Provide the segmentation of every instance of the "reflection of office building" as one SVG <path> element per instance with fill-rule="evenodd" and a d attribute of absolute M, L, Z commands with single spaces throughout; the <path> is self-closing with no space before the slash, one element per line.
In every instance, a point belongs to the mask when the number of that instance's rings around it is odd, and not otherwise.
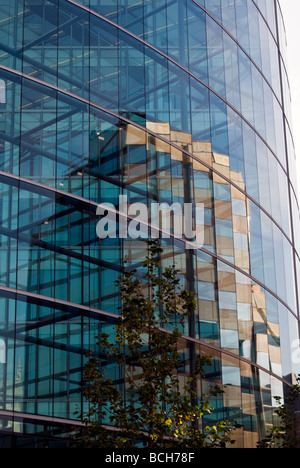
<path fill-rule="evenodd" d="M 220 7 L 209 0 L 204 5 L 184 0 L 167 1 L 137 0 L 132 6 L 129 2 L 60 0 L 58 12 L 56 0 L 25 0 L 23 8 L 18 1 L 0 1 L 0 251 L 0 443 L 59 446 L 65 444 L 74 424 L 74 410 L 82 403 L 79 386 L 85 353 L 94 346 L 99 329 L 110 332 L 120 302 L 115 282 L 121 270 L 125 254 L 137 268 L 145 258 L 146 243 L 141 240 L 97 239 L 96 232 L 98 202 L 109 202 L 117 207 L 119 195 L 127 195 L 129 203 L 204 203 L 204 246 L 196 251 L 186 251 L 184 242 L 173 238 L 163 240 L 162 267 L 175 261 L 182 274 L 182 284 L 196 292 L 198 303 L 197 317 L 189 322 L 180 350 L 187 364 L 200 349 L 213 357 L 202 390 L 210 383 L 226 384 L 224 399 L 214 402 L 217 417 L 236 419 L 242 426 L 237 435 L 239 447 L 252 447 L 272 422 L 274 397 L 283 395 L 299 370 L 299 364 L 292 361 L 293 344 L 299 338 L 297 291 L 299 228 L 298 205 L 294 187 L 294 155 L 288 120 L 287 80 L 283 61 L 277 63 L 281 47 L 281 16 L 278 2 L 269 2 L 264 9 L 251 0 Z M 113 365 L 108 368 L 112 378 L 119 378 Z"/>

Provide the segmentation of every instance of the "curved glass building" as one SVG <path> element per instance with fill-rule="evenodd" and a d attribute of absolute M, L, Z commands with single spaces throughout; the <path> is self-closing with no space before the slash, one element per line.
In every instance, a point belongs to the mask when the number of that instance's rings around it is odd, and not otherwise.
<path fill-rule="evenodd" d="M 299 372 L 299 293 L 300 255 L 299 212 L 295 175 L 295 156 L 291 132 L 289 87 L 285 62 L 285 33 L 278 0 L 15 0 L 0 0 L 0 411 L 0 447 L 65 447 L 76 422 L 75 410 L 82 407 L 80 384 L 86 352 L 94 348 L 99 331 L 112 332 L 120 301 L 116 283 L 126 255 L 134 268 L 141 267 L 147 251 L 145 229 L 138 238 L 107 235 L 103 240 L 96 235 L 98 203 L 109 203 L 119 210 L 119 196 L 127 196 L 128 204 L 177 203 L 201 204 L 204 208 L 202 247 L 187 249 L 189 241 L 173 234 L 163 239 L 162 267 L 175 263 L 181 272 L 181 285 L 197 293 L 197 314 L 187 325 L 180 351 L 185 362 L 183 380 L 188 374 L 192 354 L 204 352 L 213 358 L 202 387 L 215 383 L 226 386 L 223 398 L 213 403 L 217 411 L 207 423 L 223 417 L 243 425 L 236 433 L 237 447 L 253 448 L 272 423 L 276 396 L 283 396 Z M 117 368 L 107 363 L 111 378 L 118 380 Z"/>

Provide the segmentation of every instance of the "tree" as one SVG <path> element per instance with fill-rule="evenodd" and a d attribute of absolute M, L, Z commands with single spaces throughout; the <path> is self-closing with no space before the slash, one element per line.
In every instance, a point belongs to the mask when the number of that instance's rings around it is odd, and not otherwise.
<path fill-rule="evenodd" d="M 275 398 L 279 406 L 274 412 L 278 419 L 278 423 L 271 428 L 266 436 L 257 446 L 260 449 L 291 449 L 300 447 L 300 438 L 296 431 L 297 422 L 297 418 L 295 410 L 296 404 L 299 400 L 300 396 L 300 378 L 297 379 L 298 383 L 290 388 L 288 395 L 284 403 L 283 404 L 280 396 Z"/>
<path fill-rule="evenodd" d="M 122 297 L 121 316 L 115 328 L 116 334 L 114 344 L 108 334 L 100 333 L 98 343 L 99 351 L 98 356 L 91 353 L 88 362 L 85 366 L 82 387 L 83 395 L 89 406 L 89 410 L 81 417 L 86 426 L 77 440 L 82 446 L 108 448 L 130 448 L 142 445 L 151 448 L 184 448 L 225 447 L 227 443 L 234 443 L 231 438 L 234 428 L 226 421 L 220 421 L 213 427 L 203 427 L 204 416 L 214 412 L 209 400 L 222 394 L 223 390 L 217 386 L 211 387 L 208 393 L 199 397 L 197 389 L 199 381 L 204 377 L 205 366 L 211 364 L 209 357 L 203 354 L 198 356 L 188 378 L 179 373 L 184 365 L 177 346 L 183 334 L 185 321 L 195 312 L 196 302 L 193 293 L 179 287 L 178 270 L 173 266 L 165 269 L 159 274 L 159 255 L 162 251 L 157 242 L 150 242 L 148 255 L 143 266 L 145 273 L 142 280 L 137 279 L 137 271 L 125 270 L 118 283 Z M 118 385 L 106 375 L 107 363 L 115 363 L 125 385 Z"/>

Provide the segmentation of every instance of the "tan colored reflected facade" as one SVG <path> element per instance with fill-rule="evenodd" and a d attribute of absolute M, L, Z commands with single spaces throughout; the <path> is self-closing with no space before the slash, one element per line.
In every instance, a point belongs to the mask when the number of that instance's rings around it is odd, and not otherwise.
<path fill-rule="evenodd" d="M 210 263 L 198 261 L 195 272 L 198 285 L 198 315 L 196 319 L 199 329 L 197 336 L 201 345 L 207 344 L 212 348 L 206 348 L 207 355 L 218 355 L 217 349 L 220 349 L 222 376 L 217 383 L 225 385 L 224 407 L 221 413 L 234 415 L 238 419 L 241 415 L 264 426 L 265 430 L 272 424 L 273 405 L 277 396 L 283 397 L 283 385 L 275 376 L 283 377 L 279 324 L 268 319 L 265 291 L 249 277 L 251 271 L 249 251 L 250 223 L 249 200 L 245 193 L 245 184 L 241 173 L 230 170 L 229 156 L 213 152 L 210 144 L 206 142 L 193 142 L 190 134 L 181 132 L 172 132 L 167 124 L 149 122 L 146 128 L 177 146 L 172 148 L 169 143 L 153 137 L 129 125 L 126 129 L 126 145 L 153 147 L 156 153 L 169 153 L 171 160 L 192 167 L 194 182 L 199 174 L 208 174 L 211 182 L 210 187 L 194 187 L 193 195 L 195 202 L 204 203 L 206 209 L 212 212 L 213 222 L 205 227 L 205 241 L 204 250 L 214 252 L 219 259 Z M 175 180 L 167 170 L 156 173 L 158 190 L 167 190 L 172 187 L 172 200 L 176 197 L 186 201 L 184 179 Z M 261 435 L 254 423 L 251 430 L 241 429 L 234 434 L 239 447 L 249 448 L 255 447 Z M 147 173 L 145 163 L 125 166 L 125 179 L 129 183 L 141 182 Z M 183 277 L 188 275 L 186 254 L 175 256 Z M 218 232 L 218 224 L 232 226 L 231 235 Z M 166 265 L 173 254 L 168 255 L 165 248 L 162 261 Z M 255 383 L 251 363 L 256 364 L 257 380 Z M 131 244 L 128 251 L 131 258 L 136 247 Z M 194 155 L 195 158 L 188 157 L 180 148 Z M 210 290 L 203 299 L 203 289 Z M 206 334 L 201 335 L 203 329 L 211 330 Z M 261 401 L 261 408 L 257 404 L 257 395 Z M 228 263 L 234 264 L 236 268 L 231 267 Z M 204 390 L 208 383 L 203 383 Z M 264 370 L 270 371 L 269 376 Z M 221 195 L 223 190 L 225 197 Z"/>

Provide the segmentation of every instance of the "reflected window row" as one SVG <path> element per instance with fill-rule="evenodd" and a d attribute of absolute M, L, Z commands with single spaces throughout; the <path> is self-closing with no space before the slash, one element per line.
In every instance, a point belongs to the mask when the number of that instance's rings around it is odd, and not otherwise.
<path fill-rule="evenodd" d="M 14 334 L 14 323 L 9 323 L 8 329 L 0 334 L 5 336 L 7 347 L 7 363 L 0 363 L 0 372 L 6 385 L 0 387 L 1 409 L 5 410 L 50 417 L 75 419 L 74 412 L 80 408 L 84 409 L 80 394 L 80 380 L 84 358 L 82 352 L 85 348 L 93 349 L 99 331 L 114 334 L 113 326 L 103 321 L 88 318 L 72 317 L 65 310 L 63 316 L 60 310 L 49 309 L 45 306 L 34 304 L 22 304 L 22 302 L 1 298 L 1 312 L 16 314 L 20 324 L 16 330 L 15 339 L 11 338 L 10 326 Z M 206 393 L 211 385 L 225 386 L 225 392 L 221 397 L 213 398 L 211 402 L 216 411 L 207 417 L 204 424 L 212 425 L 224 418 L 230 421 L 238 421 L 242 427 L 234 434 L 239 447 L 253 447 L 261 434 L 272 422 L 273 409 L 276 405 L 274 397 L 283 396 L 285 389 L 282 382 L 264 372 L 204 345 L 196 345 L 192 347 L 183 340 L 178 347 L 183 364 L 180 374 L 180 380 L 184 386 L 189 377 L 190 359 L 190 352 L 197 356 L 203 353 L 211 357 L 211 363 L 205 366 L 205 379 L 199 381 L 198 389 L 199 395 Z M 120 385 L 119 369 L 103 357 L 102 366 L 106 375 Z M 26 426 L 16 419 L 14 428 L 8 421 L 1 430 L 27 433 Z M 34 334 L 33 329 L 37 316 L 40 322 L 39 328 Z M 134 368 L 134 374 L 138 377 L 138 369 Z"/>
<path fill-rule="evenodd" d="M 137 162 L 141 171 L 151 153 L 149 143 L 151 137 L 127 123 L 118 122 L 108 115 L 87 107 L 84 103 L 26 80 L 20 81 L 17 77 L 1 71 L 6 88 L 6 102 L 3 114 L 4 129 L 0 134 L 0 168 L 6 172 L 20 174 L 27 178 L 90 198 L 89 193 L 94 189 L 86 183 L 78 177 L 84 170 L 90 173 L 87 182 L 105 177 L 104 167 L 111 175 L 123 161 L 129 167 L 134 167 L 128 158 L 134 161 L 134 154 L 138 155 Z M 224 153 L 224 159 L 213 150 L 213 144 L 205 140 L 194 140 L 192 133 L 172 130 L 169 124 L 146 121 L 144 113 L 124 114 L 129 118 L 172 143 L 183 148 L 218 171 L 225 177 L 230 179 L 255 200 L 272 216 L 291 239 L 291 234 L 288 180 L 284 172 L 271 153 L 252 129 L 238 119 L 231 110 L 227 109 L 228 126 L 226 132 L 229 153 Z M 164 145 L 155 139 L 155 147 L 160 153 Z M 217 119 L 217 112 L 211 116 L 212 121 Z M 171 152 L 171 148 L 166 144 L 166 152 Z M 278 186 L 281 192 L 278 198 Z M 215 137 L 221 137 L 216 132 Z M 93 163 L 87 163 L 91 158 Z"/>
<path fill-rule="evenodd" d="M 65 201 L 63 194 L 55 196 L 55 192 L 23 182 L 20 186 L 15 179 L 2 175 L 1 191 L 2 197 L 1 206 L 2 218 L 1 225 L 3 240 L 2 272 L 7 282 L 10 260 L 20 241 L 20 246 L 28 245 L 31 252 L 33 238 L 36 246 L 57 252 L 67 259 L 72 254 L 75 263 L 83 260 L 89 262 L 90 258 L 98 254 L 89 253 L 93 245 L 97 251 L 100 241 L 97 237 L 97 218 L 95 214 L 97 203 L 110 203 L 118 210 L 121 195 L 126 196 L 129 204 L 142 203 L 147 207 L 147 218 L 144 223 L 151 224 L 152 205 L 156 202 L 160 206 L 165 203 L 171 208 L 174 202 L 183 208 L 180 216 L 184 215 L 185 204 L 190 203 L 195 208 L 198 203 L 203 207 L 203 218 L 197 222 L 193 211 L 193 225 L 199 223 L 203 233 L 202 248 L 222 258 L 256 278 L 274 292 L 296 312 L 293 248 L 289 241 L 265 213 L 239 190 L 195 160 L 183 155 L 179 150 L 173 151 L 169 145 L 160 141 L 149 143 L 148 152 L 140 140 L 146 135 L 129 128 L 126 135 L 127 142 L 126 151 L 120 155 L 119 146 L 114 144 L 99 158 L 96 151 L 96 165 L 90 160 L 87 166 L 80 165 L 65 177 L 52 180 L 41 178 L 40 183 L 53 185 L 62 192 L 72 186 L 75 197 Z M 107 234 L 100 245 L 120 247 L 119 229 L 117 225 L 115 235 Z M 214 167 L 226 169 L 229 157 L 218 155 L 218 161 L 215 157 Z M 100 138 L 114 142 L 116 133 L 119 141 L 120 133 L 118 129 L 113 135 L 102 132 Z M 231 172 L 232 181 L 242 182 L 241 174 Z M 198 143 L 198 149 L 203 155 L 208 145 Z M 76 199 L 78 195 L 88 200 L 85 207 Z M 139 226 L 137 238 L 145 238 Z M 102 142 L 96 132 L 96 145 Z M 185 182 L 188 176 L 190 183 L 189 191 Z M 206 156 L 212 158 L 214 154 L 207 152 Z M 79 294 L 80 287 L 74 291 Z M 20 252 L 18 260 L 22 257 Z"/>
<path fill-rule="evenodd" d="M 67 419 L 76 419 L 75 412 L 79 408 L 86 411 L 81 398 L 80 387 L 82 368 L 85 361 L 84 353 L 96 348 L 98 333 L 103 332 L 114 336 L 114 325 L 102 319 L 87 315 L 82 315 L 74 308 L 69 310 L 66 305 L 54 309 L 43 301 L 39 301 L 28 298 L 24 301 L 20 296 L 18 300 L 8 293 L 0 293 L 0 332 L 1 342 L 5 342 L 6 350 L 5 362 L 0 362 L 1 383 L 0 388 L 0 406 L 2 410 Z M 285 389 L 282 382 L 271 375 L 231 356 L 218 351 L 209 346 L 195 344 L 191 346 L 183 339 L 179 344 L 179 351 L 183 364 L 179 376 L 183 385 L 187 383 L 191 362 L 189 357 L 204 354 L 211 357 L 211 362 L 205 366 L 205 379 L 199 381 L 198 390 L 199 396 L 206 393 L 211 385 L 225 386 L 223 395 L 210 401 L 216 412 L 207 416 L 205 423 L 211 425 L 225 418 L 230 421 L 238 421 L 242 427 L 236 434 L 238 442 L 241 446 L 255 444 L 259 436 L 259 432 L 272 423 L 273 408 L 276 406 L 275 397 L 283 395 Z M 102 367 L 106 375 L 122 387 L 118 366 L 108 360 L 103 356 Z M 262 346 L 265 329 L 263 321 L 258 319 L 254 324 L 255 335 L 258 342 L 258 346 Z M 13 428 L 15 432 L 22 432 L 23 428 L 21 423 Z M 9 424 L 0 428 L 9 431 L 13 427 Z M 267 327 L 273 326 L 273 333 L 276 325 L 269 321 Z M 134 368 L 133 373 L 138 378 L 138 368 Z M 270 346 L 275 346 L 269 335 Z"/>
<path fill-rule="evenodd" d="M 243 269 L 279 295 L 292 309 L 296 311 L 293 250 L 288 239 L 291 235 L 287 180 L 279 165 L 271 165 L 275 160 L 266 151 L 260 140 L 248 140 L 249 156 L 253 154 L 253 143 L 257 145 L 258 162 L 256 187 L 254 186 L 255 176 L 253 165 L 246 168 L 246 177 L 266 211 L 270 212 L 287 233 L 286 238 L 277 225 L 255 204 L 242 193 L 246 189 L 243 171 L 231 171 L 229 156 L 213 152 L 211 144 L 201 141 L 194 141 L 188 132 L 173 132 L 169 126 L 151 122 L 146 124 L 149 130 L 182 147 L 213 168 L 214 172 L 166 142 L 125 121 L 119 121 L 95 110 L 87 113 L 85 104 L 23 80 L 22 85 L 22 111 L 7 113 L 11 119 L 10 135 L 4 135 L 1 170 L 8 172 L 20 174 L 27 179 L 100 203 L 108 202 L 118 206 L 120 195 L 127 195 L 129 203 L 144 203 L 150 208 L 152 202 L 167 203 L 202 203 L 204 207 L 204 248 Z M 9 214 L 15 227 L 22 230 L 22 239 L 28 242 L 27 228 L 32 236 L 32 221 L 34 229 L 47 221 L 46 228 L 58 229 L 58 220 L 51 220 L 51 203 L 40 218 L 39 210 L 35 221 L 32 197 L 16 191 L 7 195 L 8 199 L 2 201 L 3 227 Z M 62 228 L 55 232 L 54 245 L 72 247 L 69 215 L 65 218 L 61 215 Z M 77 218 L 74 213 L 74 232 L 81 233 L 83 224 L 87 234 L 91 232 L 86 221 Z M 8 86 L 12 97 L 14 89 L 20 92 L 21 86 L 10 82 Z M 37 99 L 29 101 L 29 93 Z M 18 133 L 18 118 L 22 132 Z M 189 191 L 186 182 L 190 178 Z M 96 228 L 90 240 L 95 238 Z M 15 196 L 15 201 L 12 209 L 12 200 Z M 13 104 L 11 96 L 9 105 Z M 88 241 L 82 239 L 83 245 Z"/>
<path fill-rule="evenodd" d="M 186 250 L 185 241 L 173 238 L 163 239 L 164 253 L 161 259 L 161 267 L 167 267 L 174 263 L 179 268 L 183 286 L 195 291 L 198 301 L 198 315 L 195 326 L 198 338 L 207 339 L 210 344 L 227 349 L 260 365 L 282 376 L 279 325 L 279 317 L 291 316 L 296 330 L 296 318 L 283 306 L 285 302 L 296 314 L 295 283 L 292 251 L 278 231 L 273 230 L 269 218 L 263 219 L 258 209 L 250 213 L 248 203 L 239 194 L 239 198 L 232 196 L 230 187 L 213 181 L 209 173 L 195 170 L 194 175 L 194 200 L 204 205 L 203 232 L 204 246 L 193 252 Z M 2 176 L 0 186 L 2 206 L 0 233 L 1 252 L 0 271 L 0 285 L 95 308 L 116 314 L 119 306 L 119 290 L 116 284 L 122 270 L 124 256 L 128 258 L 129 266 L 138 270 L 144 262 L 146 243 L 142 238 L 135 240 L 131 239 L 121 240 L 117 230 L 116 237 L 98 238 L 96 230 L 99 219 L 96 215 L 96 204 L 60 193 Z M 173 167 L 174 184 L 169 193 L 164 189 L 168 185 L 166 165 L 161 178 L 156 179 L 163 192 L 158 191 L 159 198 L 163 193 L 165 203 L 183 203 L 185 199 L 183 179 L 175 176 L 174 169 L 179 173 L 180 165 L 176 163 Z M 259 280 L 280 297 L 283 303 L 276 302 L 271 311 L 267 311 L 267 298 L 272 307 L 274 296 L 249 279 L 250 274 Z M 148 202 L 137 191 L 122 191 L 130 202 Z M 264 324 L 264 338 L 256 339 L 252 321 Z M 104 194 L 111 203 L 113 196 L 118 199 L 120 191 L 115 188 L 113 193 L 105 183 Z M 277 346 L 277 351 L 273 353 L 271 346 Z M 230 267 L 227 262 L 233 263 L 237 268 Z M 188 323 L 185 332 L 189 334 Z M 266 344 L 262 349 L 261 340 Z"/>
<path fill-rule="evenodd" d="M 269 0 L 262 10 L 263 18 L 256 7 L 254 2 L 245 0 L 236 0 L 230 4 L 219 1 L 204 0 L 197 2 L 189 2 L 173 0 L 163 1 L 146 0 L 131 2 L 127 0 L 79 0 L 80 3 L 137 35 L 174 58 L 185 66 L 193 70 L 197 62 L 195 60 L 196 54 L 190 56 L 188 61 L 188 55 L 180 54 L 180 49 L 184 46 L 191 51 L 191 46 L 199 42 L 199 29 L 197 35 L 196 21 L 199 27 L 201 20 L 217 33 L 216 23 L 209 17 L 201 7 L 205 8 L 237 41 L 250 56 L 261 70 L 271 84 L 277 95 L 280 99 L 280 84 L 278 70 L 276 66 L 278 59 L 277 55 L 275 15 L 274 2 Z M 208 50 L 213 51 L 213 42 L 209 43 L 209 32 L 208 34 Z M 188 44 L 185 36 L 188 32 Z M 193 30 L 194 26 L 195 22 L 195 33 Z"/>
<path fill-rule="evenodd" d="M 3 52 L 1 63 L 89 99 L 96 103 L 113 110 L 145 113 L 147 120 L 169 122 L 172 128 L 192 132 L 193 138 L 211 141 L 216 151 L 229 154 L 228 129 L 231 123 L 226 113 L 226 104 L 214 94 L 210 96 L 207 88 L 159 53 L 119 29 L 65 1 L 60 1 L 59 18 L 53 1 L 48 0 L 41 5 L 29 3 L 24 17 L 18 14 L 17 5 L 1 10 L 4 24 L 8 27 L 0 41 Z M 284 167 L 286 167 L 282 109 L 272 90 L 248 58 L 219 26 L 194 3 L 178 2 L 178 8 L 184 10 L 182 33 L 185 39 L 177 41 L 181 36 L 177 31 L 180 14 L 172 20 L 171 37 L 166 39 L 167 53 L 180 62 L 180 56 L 191 62 L 186 64 L 196 76 L 210 86 L 242 114 L 268 143 Z M 11 47 L 11 41 L 15 39 L 15 30 L 21 26 L 24 31 L 24 40 L 19 49 Z M 270 65 L 275 66 L 271 76 L 277 76 L 279 67 L 271 53 Z M 199 48 L 199 26 L 202 37 Z M 168 9 L 172 12 L 178 10 L 172 6 Z M 175 42 L 172 46 L 172 37 Z"/>

